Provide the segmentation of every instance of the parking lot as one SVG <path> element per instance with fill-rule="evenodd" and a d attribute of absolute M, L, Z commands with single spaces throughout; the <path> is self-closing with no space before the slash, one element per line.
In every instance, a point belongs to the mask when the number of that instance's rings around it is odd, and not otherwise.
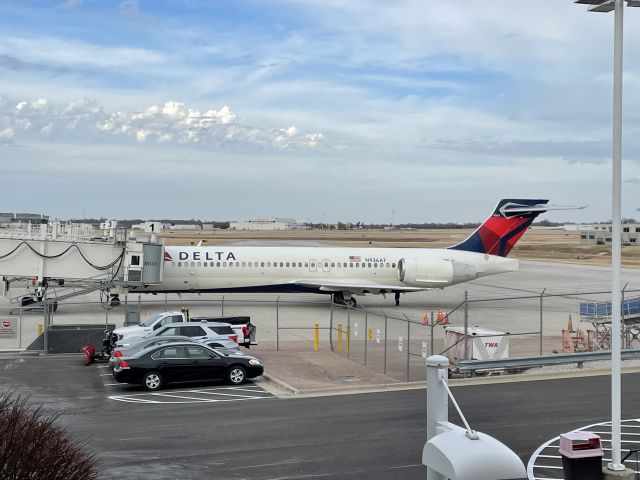
<path fill-rule="evenodd" d="M 311 477 L 363 479 L 423 479 L 426 471 L 419 461 L 425 437 L 426 397 L 423 389 L 358 395 L 279 399 L 262 389 L 259 383 L 242 385 L 240 391 L 229 390 L 226 384 L 204 384 L 168 388 L 150 396 L 139 387 L 114 385 L 106 370 L 95 365 L 86 368 L 80 355 L 37 357 L 2 355 L 0 359 L 0 384 L 28 396 L 32 404 L 41 405 L 45 413 L 63 412 L 59 422 L 98 456 L 102 478 L 125 478 L 135 480 L 165 479 L 179 477 L 183 480 L 210 478 L 224 479 L 294 479 Z M 538 446 L 559 433 L 587 424 L 606 420 L 608 413 L 608 377 L 583 378 L 458 387 L 453 391 L 471 425 L 505 442 L 526 461 Z M 623 417 L 637 417 L 636 400 L 640 386 L 637 375 L 624 375 Z M 125 401 L 114 400 L 113 396 L 121 396 Z M 531 423 L 532 411 L 538 420 Z"/>

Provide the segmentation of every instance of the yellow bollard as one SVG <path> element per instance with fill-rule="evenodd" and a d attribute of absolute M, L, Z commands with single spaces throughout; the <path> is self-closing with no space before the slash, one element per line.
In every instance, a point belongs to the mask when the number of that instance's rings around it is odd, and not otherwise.
<path fill-rule="evenodd" d="M 368 334 L 368 340 L 371 341 L 372 341 L 374 336 L 373 329 L 369 328 L 368 331 L 367 336 Z"/>
<path fill-rule="evenodd" d="M 314 350 L 316 353 L 319 349 L 319 325 L 320 324 L 316 323 L 314 325 Z"/>
<path fill-rule="evenodd" d="M 350 326 L 347 327 L 346 336 L 346 351 L 348 355 L 350 351 Z"/>
<path fill-rule="evenodd" d="M 43 325 L 42 323 L 38 323 L 37 326 L 37 332 L 38 336 L 42 335 L 43 331 Z"/>
<path fill-rule="evenodd" d="M 342 336 L 343 332 L 342 328 L 342 324 L 338 324 L 337 327 L 338 333 L 337 344 L 337 348 L 340 353 L 342 350 Z"/>

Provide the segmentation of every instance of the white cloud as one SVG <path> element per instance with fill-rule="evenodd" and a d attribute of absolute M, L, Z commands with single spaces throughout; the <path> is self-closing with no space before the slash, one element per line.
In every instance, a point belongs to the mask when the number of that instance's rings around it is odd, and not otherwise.
<path fill-rule="evenodd" d="M 77 99 L 61 107 L 41 98 L 34 101 L 23 100 L 12 103 L 5 98 L 0 103 L 0 126 L 7 125 L 5 136 L 26 142 L 42 140 L 44 138 L 61 137 L 81 143 L 85 141 L 97 141 L 108 142 L 113 139 L 132 140 L 139 142 L 220 145 L 226 143 L 249 146 L 268 146 L 278 149 L 301 148 L 317 148 L 325 137 L 320 133 L 301 132 L 294 126 L 284 129 L 266 129 L 240 124 L 237 115 L 226 105 L 218 109 L 209 108 L 204 111 L 189 107 L 182 102 L 168 101 L 161 105 L 153 105 L 139 112 L 123 111 L 111 111 L 88 99 Z"/>
<path fill-rule="evenodd" d="M 14 128 L 8 127 L 1 131 L 0 132 L 0 143 L 8 143 L 13 139 L 15 132 Z"/>
<path fill-rule="evenodd" d="M 11 55 L 20 54 L 20 60 L 30 62 L 37 62 L 42 65 L 59 66 L 74 68 L 127 68 L 137 70 L 151 66 L 164 64 L 167 59 L 164 54 L 154 50 L 136 47 L 122 46 L 108 46 L 90 43 L 79 40 L 68 40 L 63 38 L 37 35 L 28 37 L 14 36 L 0 36 L 0 53 Z"/>

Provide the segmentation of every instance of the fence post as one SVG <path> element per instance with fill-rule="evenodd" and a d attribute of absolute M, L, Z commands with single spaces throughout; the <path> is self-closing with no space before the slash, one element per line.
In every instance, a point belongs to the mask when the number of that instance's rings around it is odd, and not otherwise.
<path fill-rule="evenodd" d="M 346 340 L 346 344 L 347 358 L 350 358 L 350 308 L 348 311 L 347 319 Z"/>
<path fill-rule="evenodd" d="M 329 336 L 330 348 L 332 352 L 334 351 L 333 340 L 333 331 L 334 309 L 334 294 L 331 294 L 330 311 L 330 317 Z"/>
<path fill-rule="evenodd" d="M 384 373 L 386 376 L 387 370 L 387 329 L 388 319 L 386 315 L 385 314 L 384 331 Z"/>
<path fill-rule="evenodd" d="M 465 290 L 464 301 L 465 305 L 464 306 L 464 359 L 468 361 L 468 319 L 469 321 L 468 314 L 468 292 L 469 291 Z"/>
<path fill-rule="evenodd" d="M 276 350 L 279 351 L 279 299 L 280 297 L 278 295 L 276 302 Z M 223 300 L 224 302 L 224 298 L 223 296 Z"/>
<path fill-rule="evenodd" d="M 47 294 L 45 289 L 43 301 L 44 309 L 44 317 L 43 321 L 44 325 L 44 334 L 43 341 L 44 355 L 48 355 L 48 316 L 49 312 L 48 311 L 48 307 Z"/>
<path fill-rule="evenodd" d="M 407 320 L 407 347 L 406 349 L 407 353 L 407 357 L 406 361 L 407 371 L 406 375 L 407 381 L 408 383 L 410 380 L 410 328 L 411 324 L 409 320 Z"/>
<path fill-rule="evenodd" d="M 365 330 L 364 341 L 364 365 L 366 368 L 367 364 L 367 351 L 369 339 L 368 322 L 368 313 L 365 309 L 365 327 L 364 332 Z"/>
<path fill-rule="evenodd" d="M 22 316 L 23 310 L 21 302 L 20 301 L 19 314 L 19 319 L 18 338 L 19 350 L 22 350 L 22 336 L 23 318 Z"/>
<path fill-rule="evenodd" d="M 427 393 L 427 440 L 434 438 L 439 432 L 439 425 L 449 421 L 448 412 L 448 404 L 449 400 L 447 391 L 443 384 L 447 382 L 447 377 L 449 362 L 447 358 L 442 356 L 431 356 L 425 360 L 426 367 Z M 432 469 L 427 466 L 427 480 L 446 480 L 445 476 Z"/>
<path fill-rule="evenodd" d="M 142 322 L 141 309 L 141 296 L 139 293 L 138 298 L 138 321 L 141 322 Z"/>
<path fill-rule="evenodd" d="M 540 297 L 540 329 L 539 350 L 539 355 L 542 356 L 543 354 L 543 298 L 545 291 L 546 293 L 546 288 L 541 292 Z"/>
<path fill-rule="evenodd" d="M 621 331 L 620 333 L 622 337 L 623 343 L 626 337 L 625 332 L 626 334 L 625 317 L 624 303 L 625 299 L 625 291 L 629 283 L 625 283 L 625 284 L 621 291 Z M 630 344 L 629 346 L 623 344 L 623 348 L 630 348 Z"/>
<path fill-rule="evenodd" d="M 221 301 L 221 316 L 224 316 L 224 296 L 223 294 Z"/>
<path fill-rule="evenodd" d="M 430 313 L 430 354 L 434 356 L 434 314 L 433 309 Z"/>

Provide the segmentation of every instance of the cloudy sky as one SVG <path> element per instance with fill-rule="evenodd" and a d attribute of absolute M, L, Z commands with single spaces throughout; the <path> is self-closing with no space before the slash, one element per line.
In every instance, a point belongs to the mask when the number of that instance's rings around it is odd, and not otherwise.
<path fill-rule="evenodd" d="M 242 219 L 252 217 L 291 217 L 304 220 L 388 222 L 395 211 L 395 221 L 479 221 L 504 197 L 549 198 L 555 204 L 591 206 L 583 211 L 549 213 L 549 220 L 593 221 L 610 219 L 610 187 L 613 14 L 590 13 L 570 0 L 466 0 L 458 3 L 429 0 L 123 0 L 0 0 L 0 171 L 3 196 L 1 211 L 39 212 L 61 217 Z M 625 117 L 623 159 L 623 217 L 640 217 L 640 61 L 640 9 L 628 8 L 625 20 Z"/>

